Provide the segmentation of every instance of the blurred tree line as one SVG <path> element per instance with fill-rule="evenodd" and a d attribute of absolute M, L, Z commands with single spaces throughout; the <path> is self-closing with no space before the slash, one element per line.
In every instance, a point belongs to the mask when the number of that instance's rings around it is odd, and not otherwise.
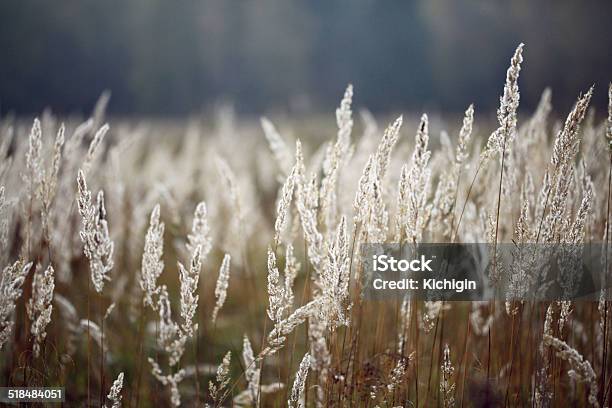
<path fill-rule="evenodd" d="M 0 112 L 32 113 L 48 105 L 60 112 L 88 112 L 103 89 L 112 90 L 111 113 L 172 115 L 204 110 L 221 100 L 233 102 L 239 111 L 259 113 L 274 108 L 308 113 L 328 111 L 336 104 L 347 82 L 355 84 L 358 102 L 376 111 L 437 109 L 457 112 L 473 101 L 480 110 L 495 110 L 510 56 L 519 42 L 525 42 L 525 61 L 521 81 L 523 107 L 533 107 L 544 87 L 552 86 L 555 105 L 565 112 L 579 93 L 596 83 L 596 104 L 602 108 L 606 105 L 606 88 L 612 72 L 612 1 L 395 0 L 321 0 L 299 1 L 276 0 L 3 0 L 0 4 Z"/>

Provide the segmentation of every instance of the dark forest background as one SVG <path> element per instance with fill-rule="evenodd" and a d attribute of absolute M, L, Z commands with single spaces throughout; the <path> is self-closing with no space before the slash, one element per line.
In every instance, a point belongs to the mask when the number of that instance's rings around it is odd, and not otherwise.
<path fill-rule="evenodd" d="M 112 90 L 111 113 L 122 115 L 141 114 L 167 116 L 205 111 L 221 101 L 232 102 L 240 113 L 260 113 L 274 109 L 302 113 L 327 112 L 336 105 L 347 82 L 356 86 L 356 103 L 376 111 L 421 110 L 459 111 L 473 101 L 481 111 L 492 111 L 496 107 L 510 56 L 519 42 L 525 42 L 525 61 L 521 76 L 522 108 L 534 107 L 544 86 L 552 87 L 555 106 L 566 112 L 579 93 L 596 84 L 595 105 L 605 110 L 607 84 L 612 78 L 612 1 L 518 0 L 514 1 L 436 0 L 313 0 L 307 1 L 269 0 L 1 0 L 0 5 L 0 113 L 30 114 L 50 105 L 58 113 L 88 112 L 104 89 Z"/>

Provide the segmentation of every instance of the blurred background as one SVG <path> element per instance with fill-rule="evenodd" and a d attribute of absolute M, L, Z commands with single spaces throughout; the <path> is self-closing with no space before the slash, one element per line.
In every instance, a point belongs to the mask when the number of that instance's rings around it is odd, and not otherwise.
<path fill-rule="evenodd" d="M 510 57 L 519 42 L 526 43 L 521 81 L 521 109 L 533 109 L 543 88 L 552 86 L 554 107 L 566 113 L 579 93 L 596 84 L 594 103 L 601 115 L 605 109 L 607 84 L 612 78 L 612 1 L 397 0 L 321 0 L 299 1 L 275 0 L 61 0 L 3 0 L 0 4 L 0 114 L 31 115 L 50 105 L 57 114 L 89 112 L 103 89 L 113 91 L 109 111 L 116 115 L 182 116 L 207 111 L 221 102 L 232 103 L 240 114 L 261 114 L 271 111 L 305 114 L 329 112 L 338 102 L 347 83 L 352 81 L 356 90 L 355 103 L 377 112 L 400 111 L 430 111 L 459 112 L 473 101 L 480 112 L 496 109 Z"/>

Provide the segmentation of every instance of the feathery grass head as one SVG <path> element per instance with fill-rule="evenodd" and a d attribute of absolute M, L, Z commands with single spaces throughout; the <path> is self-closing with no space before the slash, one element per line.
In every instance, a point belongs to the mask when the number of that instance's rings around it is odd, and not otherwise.
<path fill-rule="evenodd" d="M 399 134 L 403 121 L 403 116 L 399 116 L 396 120 L 385 129 L 383 136 L 378 146 L 376 153 L 376 160 L 378 173 L 378 177 L 382 180 L 385 176 L 390 162 L 393 149 L 399 139 Z"/>
<path fill-rule="evenodd" d="M 31 262 L 26 264 L 22 261 L 18 259 L 15 263 L 4 268 L 0 277 L 0 351 L 7 342 L 11 336 L 14 325 L 13 316 L 16 306 L 16 302 L 22 293 L 22 286 L 28 273 L 32 266 Z"/>
<path fill-rule="evenodd" d="M 144 254 L 143 252 L 140 279 L 140 286 L 143 292 L 145 305 L 149 305 L 156 311 L 158 303 L 154 300 L 154 296 L 159 293 L 159 289 L 157 285 L 157 280 L 163 271 L 164 265 L 162 258 L 163 252 L 163 245 L 164 223 L 160 221 L 160 208 L 158 203 L 154 208 L 151 214 L 149 227 L 145 239 Z"/>
<path fill-rule="evenodd" d="M 595 407 L 599 407 L 597 396 L 598 390 L 597 377 L 589 361 L 585 360 L 583 356 L 576 350 L 560 339 L 544 333 L 543 340 L 544 344 L 551 347 L 556 351 L 556 355 L 563 360 L 567 361 L 571 369 L 567 372 L 569 377 L 578 382 L 585 382 L 589 387 L 589 395 L 588 400 L 591 405 Z"/>
<path fill-rule="evenodd" d="M 293 408 L 303 408 L 305 405 L 305 397 L 304 393 L 305 389 L 306 381 L 311 362 L 310 354 L 306 353 L 301 361 L 297 372 L 296 373 L 290 397 L 288 401 L 288 407 Z"/>
<path fill-rule="evenodd" d="M 288 176 L 281 189 L 280 195 L 277 206 L 277 216 L 274 227 L 275 231 L 274 238 L 275 245 L 278 246 L 281 241 L 281 237 L 287 225 L 288 219 L 288 215 L 294 191 L 294 189 L 297 179 L 297 168 L 294 166 Z"/>
<path fill-rule="evenodd" d="M 264 134 L 267 140 L 273 155 L 281 171 L 283 176 L 287 176 L 291 170 L 292 164 L 292 155 L 287 145 L 272 122 L 263 116 L 260 120 L 263 131 L 264 129 Z"/>
<path fill-rule="evenodd" d="M 210 228 L 208 223 L 206 202 L 202 201 L 196 207 L 192 224 L 192 229 L 190 234 L 188 234 L 186 247 L 189 252 L 193 254 L 198 246 L 200 247 L 200 256 L 202 260 L 205 260 L 212 248 L 212 240 L 210 234 Z"/>
<path fill-rule="evenodd" d="M 122 401 L 121 391 L 123 387 L 124 374 L 122 371 L 114 381 L 107 397 L 112 403 L 111 408 L 121 408 L 121 399 Z"/>
<path fill-rule="evenodd" d="M 281 285 L 280 278 L 280 274 L 277 265 L 275 252 L 270 248 L 268 248 L 268 263 L 267 261 L 268 269 L 268 294 L 269 304 L 267 310 L 268 317 L 274 322 L 277 323 L 281 321 L 283 317 L 283 314 L 287 306 L 285 301 L 286 299 L 285 289 L 283 285 Z"/>
<path fill-rule="evenodd" d="M 51 320 L 51 315 L 53 308 L 52 302 L 55 285 L 54 280 L 54 269 L 50 264 L 43 273 L 39 265 L 37 265 L 32 282 L 32 295 L 27 305 L 27 312 L 28 316 L 31 321 L 31 328 L 30 333 L 34 340 L 33 347 L 33 354 L 36 359 L 40 354 L 40 347 L 47 335 L 46 328 Z"/>
<path fill-rule="evenodd" d="M 197 295 L 199 278 L 201 267 L 201 247 L 197 246 L 192 255 L 189 269 L 185 268 L 182 263 L 178 262 L 180 286 L 180 312 L 182 320 L 181 328 L 189 337 L 193 336 L 195 330 L 197 330 L 198 324 L 193 322 L 194 317 L 198 306 L 199 295 Z"/>
<path fill-rule="evenodd" d="M 42 157 L 42 133 L 41 124 L 38 118 L 35 118 L 28 140 L 29 145 L 26 154 L 26 167 L 28 172 L 25 176 L 28 182 L 29 190 L 29 194 L 33 196 L 38 185 L 43 178 Z"/>
<path fill-rule="evenodd" d="M 215 324 L 218 313 L 223 306 L 227 296 L 227 290 L 229 285 L 230 269 L 230 265 L 231 257 L 229 254 L 225 254 L 220 268 L 215 290 L 216 303 L 212 313 L 212 323 Z"/>
<path fill-rule="evenodd" d="M 474 106 L 472 103 L 465 112 L 462 126 L 460 130 L 459 135 L 456 151 L 456 162 L 461 165 L 468 157 L 468 147 L 472 132 L 474 119 Z"/>
<path fill-rule="evenodd" d="M 216 384 L 211 381 L 209 383 L 209 390 L 211 397 L 216 404 L 220 404 L 225 398 L 225 397 L 229 391 L 225 391 L 228 385 L 230 380 L 230 371 L 231 355 L 231 351 L 228 351 L 223 358 L 222 363 L 218 366 L 216 374 Z"/>
<path fill-rule="evenodd" d="M 353 95 L 353 88 L 352 84 L 348 84 L 340 104 L 336 111 L 336 118 L 338 129 L 338 142 L 340 146 L 340 150 L 344 153 L 347 151 L 350 145 L 350 137 L 353 125 L 352 112 L 351 108 Z"/>
<path fill-rule="evenodd" d="M 481 160 L 485 160 L 496 154 L 500 154 L 505 153 L 513 141 L 516 134 L 517 116 L 517 111 L 519 106 L 520 96 L 518 84 L 518 80 L 523 60 L 522 54 L 524 45 L 521 42 L 515 51 L 506 74 L 506 81 L 504 87 L 503 94 L 500 98 L 500 105 L 497 112 L 497 118 L 500 126 L 490 135 L 485 149 L 481 155 Z"/>
<path fill-rule="evenodd" d="M 91 200 L 91 193 L 88 189 L 83 170 L 79 170 L 77 178 L 78 188 L 78 206 L 82 221 L 82 227 L 80 233 L 80 237 L 83 244 L 84 253 L 89 260 L 90 266 L 91 278 L 96 292 L 101 293 L 105 282 L 110 280 L 109 273 L 113 267 L 113 261 L 114 243 L 111 241 L 106 218 L 106 211 L 104 203 L 104 192 L 99 190 L 95 206 Z"/>
<path fill-rule="evenodd" d="M 245 369 L 245 377 L 247 381 L 247 394 L 250 404 L 254 404 L 259 405 L 258 401 L 261 370 L 256 366 L 256 361 L 251 344 L 246 334 L 243 339 L 243 347 L 242 356 Z"/>
<path fill-rule="evenodd" d="M 81 167 L 84 174 L 87 175 L 91 168 L 98 154 L 101 145 L 102 145 L 104 138 L 107 133 L 109 129 L 109 124 L 104 124 L 95 134 L 90 144 L 85 158 L 82 167 Z"/>
<path fill-rule="evenodd" d="M 563 127 L 556 138 L 554 144 L 551 163 L 555 168 L 559 168 L 573 158 L 577 153 L 579 145 L 579 127 L 584 118 L 592 96 L 593 90 L 592 86 L 588 92 L 579 98 L 574 107 L 567 117 Z"/>

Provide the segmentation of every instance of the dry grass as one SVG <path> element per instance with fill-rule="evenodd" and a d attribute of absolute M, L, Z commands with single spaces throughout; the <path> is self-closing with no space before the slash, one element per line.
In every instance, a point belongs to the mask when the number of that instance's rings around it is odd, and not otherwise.
<path fill-rule="evenodd" d="M 352 115 L 352 86 L 348 88 L 336 113 L 337 135 L 320 144 L 301 129 L 301 142 L 289 130 L 262 119 L 262 127 L 237 121 L 229 111 L 220 112 L 213 127 L 192 120 L 184 126 L 114 123 L 105 126 L 103 105 L 86 123 L 61 123 L 47 113 L 30 129 L 7 118 L 0 123 L 0 265 L 3 269 L 0 285 L 0 368 L 4 386 L 66 386 L 68 407 L 80 404 L 136 407 L 177 405 L 346 406 L 607 406 L 611 399 L 609 301 L 549 303 L 366 301 L 360 297 L 361 242 L 570 242 L 606 242 L 610 195 L 612 116 L 599 123 L 588 109 L 592 89 L 579 98 L 575 107 L 558 107 L 568 115 L 564 123 L 551 116 L 551 93 L 545 90 L 539 108 L 529 117 L 518 113 L 522 45 L 512 58 L 495 127 L 474 120 L 474 107 L 467 108 L 462 126 L 440 136 L 429 133 L 430 119 L 424 114 L 419 123 L 401 117 L 383 131 L 366 111 L 359 120 Z"/>

